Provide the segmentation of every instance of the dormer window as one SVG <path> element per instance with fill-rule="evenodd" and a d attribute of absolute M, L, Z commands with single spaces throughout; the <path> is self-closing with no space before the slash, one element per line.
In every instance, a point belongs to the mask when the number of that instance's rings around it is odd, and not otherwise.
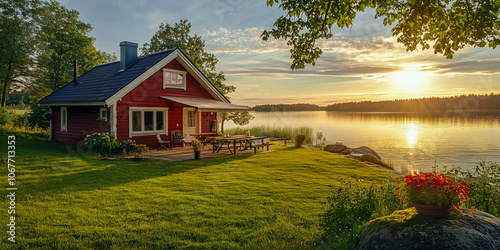
<path fill-rule="evenodd" d="M 168 69 L 163 69 L 163 88 L 173 88 L 186 89 L 186 73 L 187 72 Z"/>

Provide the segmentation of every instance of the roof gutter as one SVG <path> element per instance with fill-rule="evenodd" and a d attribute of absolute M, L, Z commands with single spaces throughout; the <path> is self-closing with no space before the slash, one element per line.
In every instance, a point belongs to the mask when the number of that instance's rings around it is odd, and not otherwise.
<path fill-rule="evenodd" d="M 39 103 L 39 106 L 42 107 L 61 106 L 102 106 L 106 107 L 109 106 L 105 103 L 107 102 L 76 102 L 72 103 Z"/>

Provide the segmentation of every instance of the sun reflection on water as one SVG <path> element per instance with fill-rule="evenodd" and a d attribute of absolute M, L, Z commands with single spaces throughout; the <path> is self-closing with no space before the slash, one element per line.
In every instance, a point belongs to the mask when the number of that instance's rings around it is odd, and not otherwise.
<path fill-rule="evenodd" d="M 412 121 L 409 126 L 408 128 L 407 139 L 408 146 L 411 148 L 415 148 L 417 141 L 417 129 L 415 123 Z"/>

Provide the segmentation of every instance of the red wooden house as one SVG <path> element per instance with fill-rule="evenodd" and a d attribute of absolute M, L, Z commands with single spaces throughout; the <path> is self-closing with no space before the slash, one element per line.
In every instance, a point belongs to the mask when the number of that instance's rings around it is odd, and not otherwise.
<path fill-rule="evenodd" d="M 189 134 L 203 132 L 212 132 L 217 131 L 219 124 L 217 112 L 236 112 L 247 111 L 249 107 L 231 104 L 181 50 L 177 48 L 137 57 L 137 44 L 129 42 L 120 42 L 120 61 L 99 65 L 79 77 L 75 76 L 73 81 L 43 99 L 39 102 L 42 107 L 49 107 L 52 115 L 51 124 L 51 139 L 57 141 L 68 143 L 82 143 L 86 135 L 98 132 L 108 132 L 118 139 L 131 139 L 151 147 L 159 147 L 155 133 L 165 134 L 171 140 L 172 130 L 180 130 L 188 142 L 193 139 Z"/>

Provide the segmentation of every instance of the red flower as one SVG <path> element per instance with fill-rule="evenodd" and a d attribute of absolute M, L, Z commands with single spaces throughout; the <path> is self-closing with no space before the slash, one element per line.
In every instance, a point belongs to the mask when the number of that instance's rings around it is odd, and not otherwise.
<path fill-rule="evenodd" d="M 411 174 L 404 177 L 404 181 L 405 193 L 408 193 L 410 201 L 419 202 L 426 204 L 433 204 L 454 206 L 460 203 L 460 201 L 464 201 L 468 200 L 469 189 L 464 181 L 457 182 L 457 180 L 443 174 L 438 174 L 430 172 L 420 173 L 415 171 Z M 400 188 L 396 188 L 398 191 Z"/>

